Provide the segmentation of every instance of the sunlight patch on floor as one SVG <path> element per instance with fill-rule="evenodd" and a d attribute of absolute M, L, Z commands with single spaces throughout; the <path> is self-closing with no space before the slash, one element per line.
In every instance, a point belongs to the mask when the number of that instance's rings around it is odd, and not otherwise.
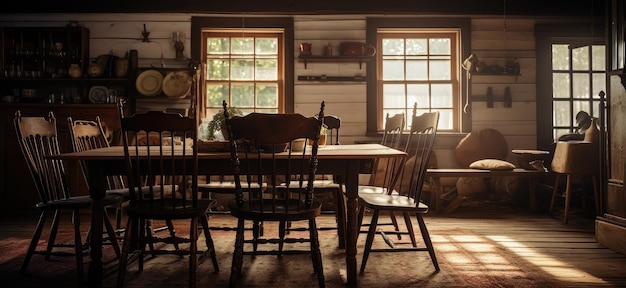
<path fill-rule="evenodd" d="M 527 246 L 507 236 L 485 236 L 489 239 L 496 242 L 500 245 L 517 254 L 525 260 L 562 281 L 568 281 L 575 282 L 579 284 L 607 284 L 604 280 L 596 277 L 581 270 L 573 267 L 569 267 L 569 264 L 539 252 L 535 249 Z M 537 257 L 527 257 L 532 255 Z"/>

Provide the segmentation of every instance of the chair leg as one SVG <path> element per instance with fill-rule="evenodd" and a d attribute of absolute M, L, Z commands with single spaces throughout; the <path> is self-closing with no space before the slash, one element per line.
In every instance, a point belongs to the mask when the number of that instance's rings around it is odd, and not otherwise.
<path fill-rule="evenodd" d="M 201 222 L 202 222 L 203 230 L 205 238 L 205 242 L 210 256 L 212 260 L 212 264 L 215 272 L 219 272 L 219 268 L 216 255 L 215 246 L 211 235 L 207 217 L 203 215 L 199 217 Z"/>
<path fill-rule="evenodd" d="M 195 288 L 197 285 L 197 241 L 198 235 L 197 231 L 198 227 L 198 218 L 192 218 L 190 222 L 190 234 L 189 232 L 190 241 L 189 254 L 190 252 L 189 261 L 189 288 Z"/>
<path fill-rule="evenodd" d="M 418 213 L 416 213 L 416 218 L 417 216 L 418 223 L 422 237 L 427 248 L 432 262 L 434 266 L 436 271 L 440 270 L 438 263 L 433 246 L 431 241 L 430 236 L 425 223 L 423 219 L 422 214 Z"/>
<path fill-rule="evenodd" d="M 338 249 L 345 249 L 345 242 L 346 208 L 345 198 L 343 192 L 339 188 L 335 194 L 337 204 L 336 215 L 335 213 L 337 225 L 338 243 Z"/>
<path fill-rule="evenodd" d="M 106 228 L 107 234 L 109 238 L 117 257 L 119 258 L 121 254 L 119 245 L 117 241 L 117 235 L 115 232 L 115 230 L 112 225 L 105 209 L 104 214 L 103 220 L 104 222 L 104 227 Z"/>
<path fill-rule="evenodd" d="M 279 224 L 279 235 L 278 252 L 279 250 L 278 258 L 281 258 L 284 246 L 285 235 L 287 227 L 286 229 L 286 226 L 291 223 L 286 223 L 289 221 L 280 221 Z"/>
<path fill-rule="evenodd" d="M 175 237 L 176 232 L 172 221 L 170 220 L 166 220 L 166 225 L 167 227 L 171 237 Z M 176 243 L 173 244 L 176 250 L 179 250 L 179 245 Z M 193 231 L 195 231 L 194 229 Z"/>
<path fill-rule="evenodd" d="M 364 273 L 364 272 L 366 265 L 371 249 L 371 247 L 373 243 L 374 237 L 376 234 L 376 228 L 380 211 L 376 208 L 373 213 L 371 221 L 369 225 L 369 229 L 364 249 L 362 261 L 360 269 L 360 273 Z M 363 206 L 360 207 L 364 208 Z"/>
<path fill-rule="evenodd" d="M 233 257 L 231 268 L 231 273 L 230 278 L 229 287 L 236 287 L 236 283 L 238 278 L 240 277 L 242 265 L 243 257 L 244 232 L 244 219 L 238 219 L 238 222 Z"/>
<path fill-rule="evenodd" d="M 51 255 L 53 247 L 54 247 L 59 225 L 61 213 L 61 210 L 56 209 L 54 213 L 53 219 L 48 237 L 48 242 L 45 255 L 45 260 L 50 260 Z"/>
<path fill-rule="evenodd" d="M 28 265 L 36 249 L 37 245 L 42 233 L 48 213 L 48 211 L 44 209 L 41 213 L 34 233 L 32 237 L 26 254 L 21 267 L 20 273 L 25 273 Z"/>
<path fill-rule="evenodd" d="M 555 180 L 554 184 L 553 191 L 551 199 L 549 211 L 549 215 L 552 216 L 556 199 L 556 197 L 558 193 L 558 188 L 561 174 L 556 174 L 555 176 Z"/>
<path fill-rule="evenodd" d="M 397 232 L 401 231 L 399 229 L 399 226 L 397 220 L 393 211 L 389 211 L 389 215 L 395 231 Z M 401 235 L 400 233 L 396 233 L 398 240 L 401 240 Z"/>
<path fill-rule="evenodd" d="M 317 274 L 318 282 L 318 286 L 321 288 L 325 287 L 325 282 L 323 269 L 322 258 L 320 248 L 317 228 L 316 223 L 316 219 L 312 218 L 314 219 L 309 219 L 309 234 L 310 240 L 311 256 L 314 268 L 315 273 Z"/>
<path fill-rule="evenodd" d="M 77 265 L 78 283 L 83 283 L 84 279 L 83 266 L 82 243 L 82 240 L 80 228 L 80 217 L 78 209 L 74 209 L 73 212 L 74 232 L 74 236 L 75 256 Z"/>
<path fill-rule="evenodd" d="M 261 233 L 262 227 L 258 221 L 254 221 L 253 226 L 253 251 L 256 252 L 258 248 L 258 241 L 257 243 L 258 238 L 262 235 Z M 283 230 L 284 232 L 284 229 Z"/>
<path fill-rule="evenodd" d="M 130 217 L 127 222 L 126 228 L 126 232 L 124 237 L 121 256 L 119 258 L 118 272 L 117 283 L 117 287 L 124 287 L 124 282 L 125 274 L 127 269 L 128 261 L 129 254 L 131 250 L 132 235 L 132 231 L 135 229 L 133 220 Z"/>
<path fill-rule="evenodd" d="M 417 247 L 417 242 L 415 236 L 414 230 L 413 228 L 410 214 L 407 212 L 403 212 L 405 223 L 411 242 L 413 246 L 413 247 Z"/>
<path fill-rule="evenodd" d="M 592 174 L 592 180 L 594 193 L 595 213 L 598 217 L 602 215 L 602 201 L 600 193 L 598 177 L 594 174 L 593 176 Z"/>
<path fill-rule="evenodd" d="M 571 193 L 572 175 L 568 174 L 566 180 L 565 202 L 564 214 L 563 219 L 563 221 L 566 225 L 568 222 L 569 209 L 570 205 Z"/>

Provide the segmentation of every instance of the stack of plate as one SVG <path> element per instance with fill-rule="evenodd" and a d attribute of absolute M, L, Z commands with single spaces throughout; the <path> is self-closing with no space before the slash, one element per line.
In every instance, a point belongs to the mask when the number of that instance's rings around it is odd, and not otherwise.
<path fill-rule="evenodd" d="M 162 73 L 154 69 L 150 69 L 142 72 L 136 79 L 136 88 L 139 93 L 144 96 L 155 96 L 162 93 L 168 97 L 175 98 L 183 98 L 187 96 L 191 90 L 192 82 L 191 77 L 187 71 L 176 71 L 168 72 L 164 78 Z"/>

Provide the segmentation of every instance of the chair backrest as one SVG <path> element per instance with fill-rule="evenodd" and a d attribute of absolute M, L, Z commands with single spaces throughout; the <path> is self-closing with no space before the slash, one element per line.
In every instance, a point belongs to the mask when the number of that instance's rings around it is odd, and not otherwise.
<path fill-rule="evenodd" d="M 326 115 L 328 116 L 324 116 L 324 124 L 327 130 L 326 143 L 326 144 L 335 145 L 340 145 L 339 136 L 339 130 L 341 127 L 341 120 L 339 117 L 332 115 Z"/>
<path fill-rule="evenodd" d="M 98 115 L 94 120 L 88 120 L 74 119 L 70 117 L 67 118 L 73 151 L 79 152 L 93 149 L 111 147 L 107 139 L 105 131 L 100 119 Z M 114 189 L 120 189 L 125 188 L 125 183 L 121 175 L 116 176 L 107 176 L 107 189 L 111 190 Z M 88 175 L 86 165 L 81 162 L 81 168 L 86 181 Z"/>
<path fill-rule="evenodd" d="M 263 198 L 273 199 L 272 203 L 273 207 L 263 212 L 274 213 L 287 213 L 291 209 L 307 209 L 311 207 L 313 192 L 313 182 L 305 179 L 314 179 L 317 166 L 317 156 L 321 129 L 324 117 L 324 101 L 317 117 L 308 117 L 298 114 L 274 114 L 252 113 L 242 117 L 229 117 L 226 102 L 223 102 L 224 111 L 231 149 L 231 160 L 235 182 L 236 204 L 242 209 L 247 205 L 250 209 Z M 300 138 L 313 139 L 312 145 L 297 152 L 290 149 L 293 141 Z M 260 181 L 265 178 L 270 184 L 264 193 L 258 189 L 253 191 L 251 183 L 255 180 Z M 285 205 L 286 199 L 299 199 L 301 204 L 296 208 Z M 252 191 L 248 195 L 248 201 L 244 204 L 243 190 Z M 286 189 L 277 189 L 278 184 L 283 181 L 287 182 Z M 287 161 L 274 161 L 278 157 L 287 157 Z M 292 185 L 293 181 L 300 185 Z M 293 180 L 294 174 L 298 178 Z M 246 183 L 241 184 L 243 178 Z M 263 184 L 258 181 L 259 187 Z"/>
<path fill-rule="evenodd" d="M 70 198 L 70 193 L 62 160 L 47 159 L 46 156 L 60 154 L 56 122 L 53 112 L 49 112 L 48 117 L 22 117 L 20 110 L 15 113 L 14 123 L 20 148 L 25 159 L 41 201 L 45 203 L 56 200 Z"/>
<path fill-rule="evenodd" d="M 402 160 L 394 157 L 395 158 L 377 158 L 374 162 L 372 171 L 368 185 L 388 188 L 393 184 L 391 182 L 398 169 L 400 169 Z M 396 149 L 403 149 L 406 147 L 400 147 L 401 139 L 402 141 L 403 130 L 405 126 L 405 118 L 403 113 L 400 113 L 390 116 L 387 112 L 385 121 L 385 125 L 382 138 L 380 143 L 382 145 Z"/>
<path fill-rule="evenodd" d="M 123 100 L 119 100 L 118 105 L 125 158 L 128 173 L 127 178 L 131 199 L 147 202 L 156 203 L 152 209 L 174 209 L 192 207 L 197 207 L 197 169 L 198 161 L 197 144 L 196 122 L 194 118 L 184 117 L 179 114 L 151 111 L 143 113 L 138 113 L 128 117 L 124 117 Z M 150 139 L 150 141 L 134 141 L 141 138 Z M 167 203 L 174 205 L 170 207 L 163 207 Z M 159 201 L 163 199 L 170 199 L 174 201 Z"/>
<path fill-rule="evenodd" d="M 410 197 L 419 201 L 421 196 L 422 190 L 431 156 L 438 126 L 439 112 L 427 112 L 420 115 L 416 115 L 416 108 L 413 112 L 412 122 L 405 149 L 409 156 L 405 161 L 404 167 L 402 173 L 398 173 L 398 178 L 395 185 L 397 191 L 401 194 Z"/>

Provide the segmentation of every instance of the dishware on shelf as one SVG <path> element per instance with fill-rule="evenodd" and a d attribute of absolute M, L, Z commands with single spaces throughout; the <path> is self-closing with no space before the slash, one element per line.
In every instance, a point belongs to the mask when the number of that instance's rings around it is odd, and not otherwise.
<path fill-rule="evenodd" d="M 152 69 L 143 71 L 137 78 L 136 81 L 136 88 L 139 93 L 144 96 L 156 96 L 162 92 L 163 76 L 159 71 Z"/>
<path fill-rule="evenodd" d="M 183 98 L 188 95 L 191 90 L 192 79 L 189 74 L 185 71 L 174 71 L 166 74 L 165 78 L 163 79 L 162 90 L 165 95 L 169 97 L 176 98 Z"/>

